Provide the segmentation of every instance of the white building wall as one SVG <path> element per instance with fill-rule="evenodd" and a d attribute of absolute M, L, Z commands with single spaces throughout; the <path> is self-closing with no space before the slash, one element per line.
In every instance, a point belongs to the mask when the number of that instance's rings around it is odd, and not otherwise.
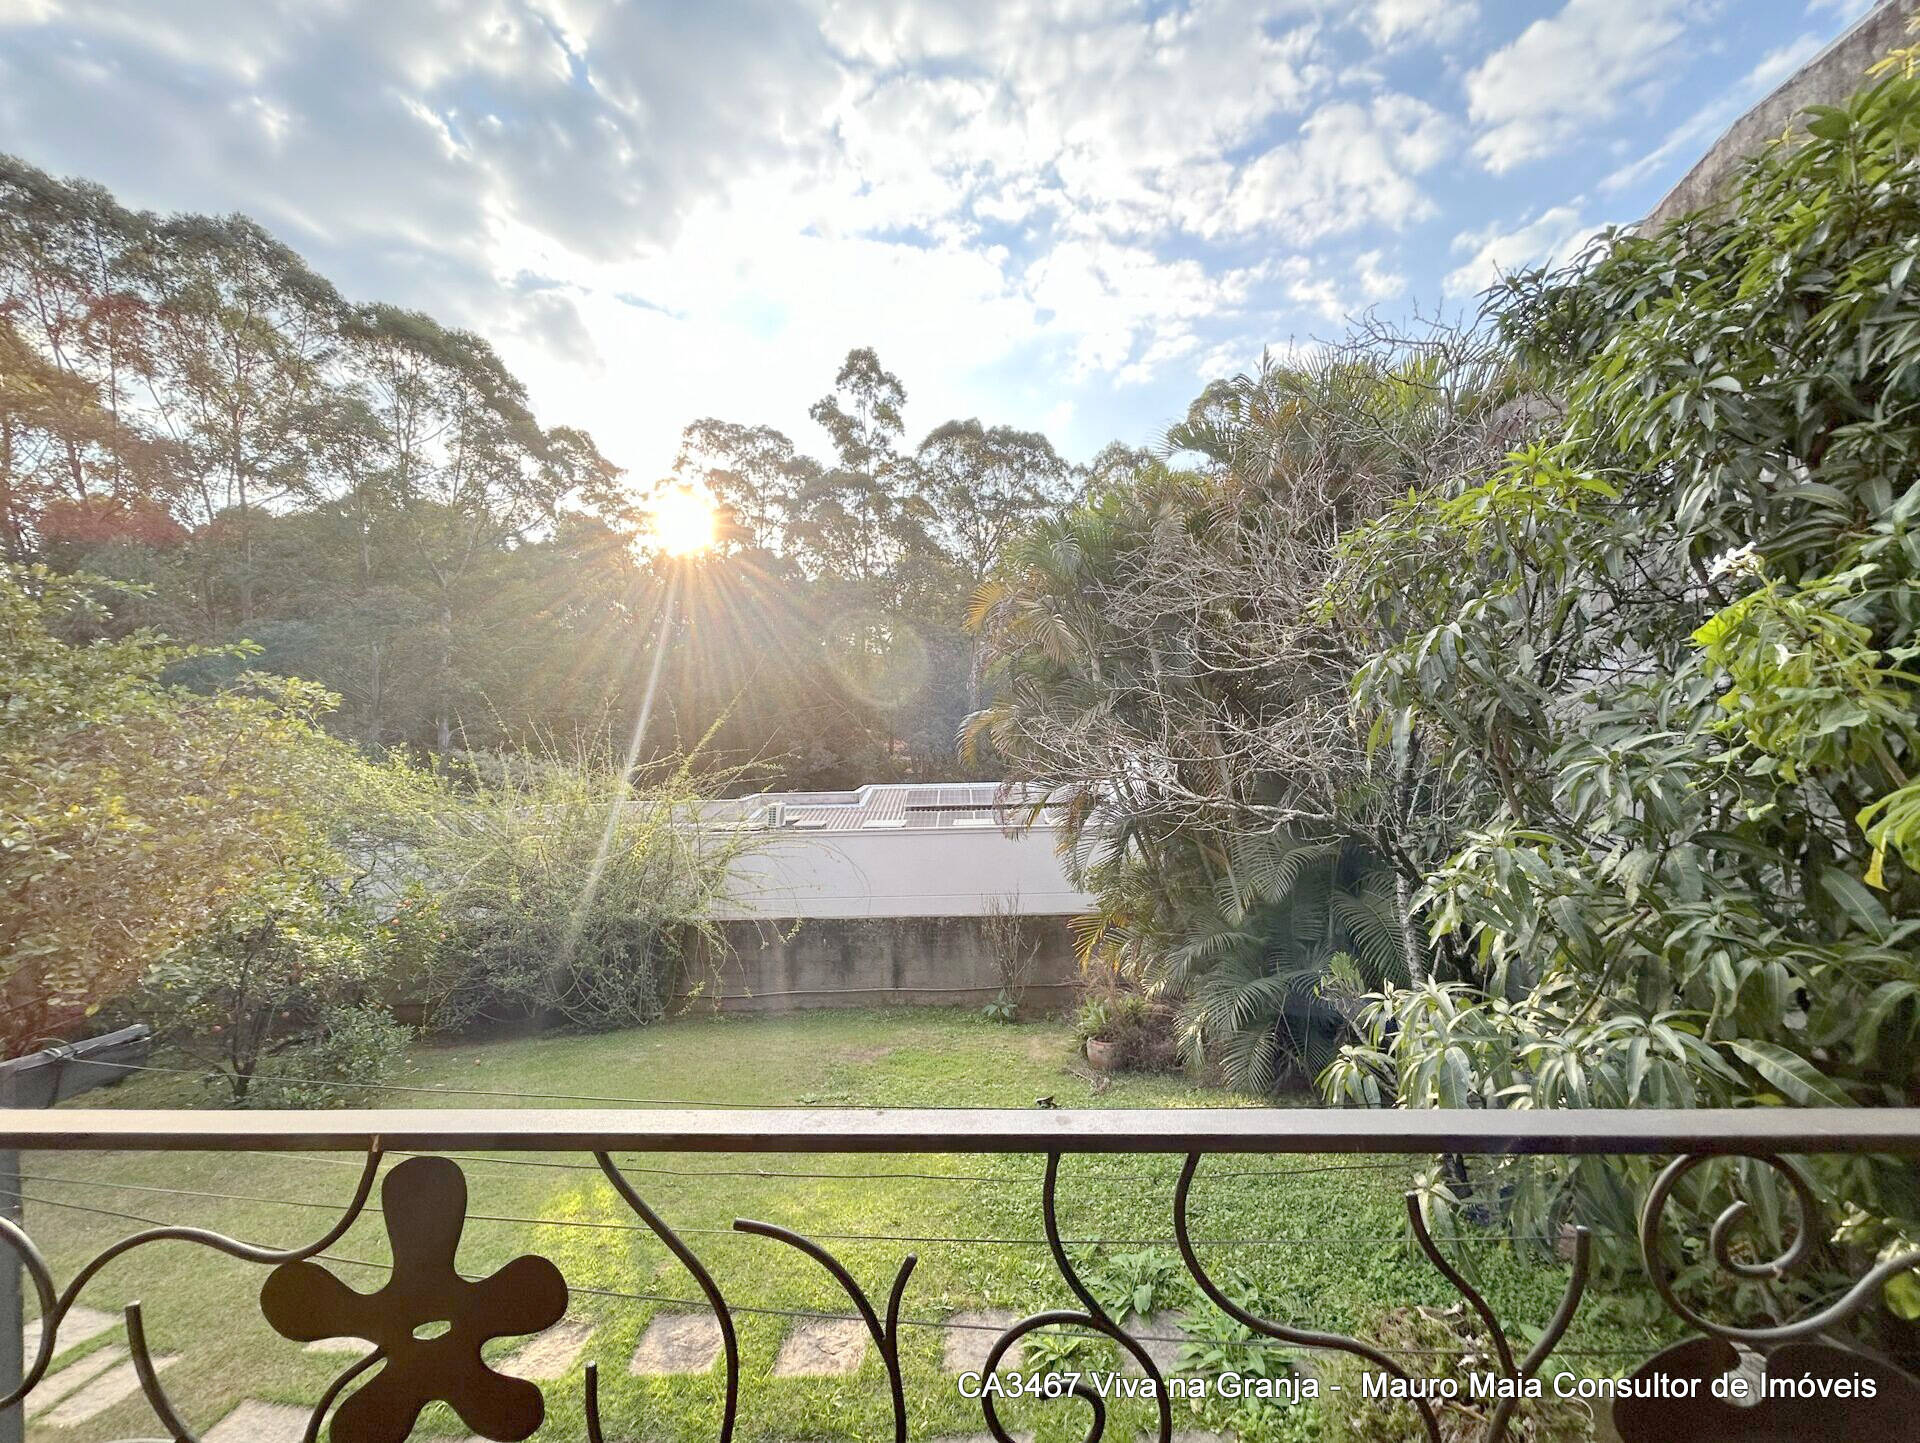
<path fill-rule="evenodd" d="M 731 900 L 716 911 L 716 920 L 735 921 L 786 918 L 863 918 L 981 916 L 995 898 L 1016 905 L 1023 916 L 1066 916 L 1093 911 L 1094 899 L 1072 885 L 1055 850 L 1056 831 L 1039 827 L 1012 835 L 996 827 L 956 828 L 816 832 L 788 831 L 769 836 L 734 864 L 730 881 Z"/>

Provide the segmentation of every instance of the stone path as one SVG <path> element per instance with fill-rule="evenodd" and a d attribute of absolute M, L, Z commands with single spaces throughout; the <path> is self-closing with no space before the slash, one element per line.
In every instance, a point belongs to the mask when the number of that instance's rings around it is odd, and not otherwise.
<path fill-rule="evenodd" d="M 61 1352 L 100 1335 L 122 1322 L 121 1316 L 76 1305 L 65 1317 L 56 1338 L 56 1348 Z M 42 1321 L 36 1318 L 22 1329 L 22 1347 L 24 1360 L 30 1365 L 39 1345 L 42 1329 Z"/>
<path fill-rule="evenodd" d="M 1122 1325 L 1122 1330 L 1137 1341 L 1164 1377 L 1173 1371 L 1184 1339 L 1179 1326 L 1184 1314 L 1174 1311 L 1163 1311 L 1143 1316 L 1135 1315 Z M 1131 1375 L 1140 1375 L 1143 1371 L 1131 1353 L 1122 1350 L 1122 1372 Z M 1165 1341 L 1141 1341 L 1144 1339 L 1160 1339 Z"/>
<path fill-rule="evenodd" d="M 999 1336 L 1019 1319 L 1019 1314 L 1006 1310 L 966 1311 L 952 1315 L 943 1334 L 944 1369 L 950 1373 L 978 1372 L 983 1370 L 988 1356 Z M 1000 1366 L 1008 1371 L 1020 1368 L 1023 1350 L 1020 1343 L 1015 1343 L 1002 1357 Z"/>
<path fill-rule="evenodd" d="M 567 1375 L 591 1338 L 594 1330 L 591 1324 L 582 1319 L 565 1319 L 530 1340 L 497 1367 L 499 1371 L 513 1377 L 535 1382 L 559 1380 Z"/>
<path fill-rule="evenodd" d="M 635 1375 L 678 1375 L 708 1372 L 720 1355 L 723 1341 L 719 1322 L 710 1314 L 656 1314 L 649 1323 L 630 1362 L 629 1372 Z"/>
<path fill-rule="evenodd" d="M 128 1358 L 102 1371 L 43 1415 L 42 1421 L 50 1427 L 69 1427 L 88 1420 L 137 1392 L 141 1386 L 132 1360 Z M 172 1355 L 155 1355 L 152 1360 L 156 1372 L 163 1370 L 178 1359 Z M 125 1352 L 116 1348 L 107 1351 Z"/>
<path fill-rule="evenodd" d="M 302 1443 L 309 1415 L 308 1410 L 292 1406 L 249 1401 L 243 1403 L 205 1435 L 203 1443 Z"/>
<path fill-rule="evenodd" d="M 784 1339 L 773 1368 L 776 1377 L 845 1375 L 857 1370 L 866 1351 L 869 1335 L 864 1321 L 820 1318 L 797 1321 Z"/>
<path fill-rule="evenodd" d="M 30 1415 L 48 1427 L 64 1428 L 86 1421 L 139 1391 L 138 1377 L 125 1347 L 115 1343 L 89 1354 L 48 1377 L 35 1392 Z M 720 1326 L 711 1314 L 660 1313 L 650 1319 L 629 1364 L 634 1375 L 694 1375 L 709 1372 L 719 1360 L 724 1342 Z M 796 1321 L 784 1337 L 772 1372 L 779 1377 L 841 1376 L 857 1371 L 871 1341 L 862 1320 L 810 1317 Z M 537 1382 L 553 1382 L 568 1376 L 578 1365 L 595 1332 L 584 1319 L 563 1319 L 496 1365 L 503 1373 Z M 247 1399 L 205 1434 L 205 1443 L 299 1443 L 307 1425 L 307 1409 Z M 949 1374 L 981 1370 L 994 1342 L 1020 1316 L 1004 1309 L 954 1313 L 943 1333 L 943 1364 Z M 75 1308 L 60 1344 L 95 1338 L 120 1321 L 110 1314 Z M 1133 1319 L 1126 1329 L 1133 1336 L 1176 1334 L 1180 1314 L 1166 1312 Z M 307 1344 L 306 1351 L 361 1357 L 373 1346 L 360 1339 L 333 1338 Z M 1179 1343 L 1143 1344 L 1163 1371 L 1171 1368 Z M 1175 1443 L 1231 1443 L 1224 1435 L 1187 1431 L 1175 1434 Z M 989 1443 L 989 1435 L 981 1433 L 934 1440 L 938 1443 Z M 1002 1367 L 1020 1367 L 1020 1347 L 1016 1344 L 1002 1360 Z M 155 1358 L 156 1368 L 165 1368 L 177 1359 L 165 1355 Z M 37 1330 L 27 1340 L 30 1349 L 37 1340 Z M 1022 1434 L 1020 1443 L 1031 1443 L 1032 1434 Z"/>
<path fill-rule="evenodd" d="M 365 1339 L 349 1337 L 321 1338 L 306 1344 L 303 1351 L 312 1354 L 333 1354 L 357 1359 L 373 1351 L 375 1345 Z"/>
<path fill-rule="evenodd" d="M 98 1350 L 50 1375 L 34 1390 L 29 1399 L 29 1417 L 37 1417 L 51 1409 L 63 1399 L 106 1370 L 128 1359 L 130 1354 L 124 1347 L 114 1345 Z"/>

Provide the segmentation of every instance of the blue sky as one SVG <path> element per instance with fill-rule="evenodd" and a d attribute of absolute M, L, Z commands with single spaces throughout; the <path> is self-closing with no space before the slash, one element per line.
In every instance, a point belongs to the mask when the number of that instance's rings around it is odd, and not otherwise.
<path fill-rule="evenodd" d="M 482 332 L 528 382 L 544 421 L 584 425 L 641 486 L 670 468 L 681 426 L 700 415 L 775 424 L 818 447 L 806 410 L 852 345 L 872 345 L 905 382 L 915 437 L 953 415 L 1042 428 L 1075 460 L 1113 439 L 1149 443 L 1210 377 L 1250 367 L 1264 349 L 1311 343 L 1368 306 L 1389 317 L 1463 307 L 1501 270 L 1568 253 L 1601 226 L 1639 218 L 1736 116 L 1870 7 L 1862 0 L 879 0 L 617 3 L 601 0 L 0 0 L 0 145 L 49 170 L 96 179 L 141 208 L 248 212 L 273 228 L 355 299 L 393 300 Z"/>

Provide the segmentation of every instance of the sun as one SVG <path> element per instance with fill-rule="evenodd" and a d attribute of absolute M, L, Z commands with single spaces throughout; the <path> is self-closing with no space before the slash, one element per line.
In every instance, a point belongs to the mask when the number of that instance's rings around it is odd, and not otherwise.
<path fill-rule="evenodd" d="M 709 550 L 715 543 L 717 535 L 717 509 L 711 497 L 704 492 L 691 487 L 674 487 L 663 490 L 654 498 L 651 508 L 651 526 L 648 539 L 661 551 L 669 555 L 685 557 Z"/>

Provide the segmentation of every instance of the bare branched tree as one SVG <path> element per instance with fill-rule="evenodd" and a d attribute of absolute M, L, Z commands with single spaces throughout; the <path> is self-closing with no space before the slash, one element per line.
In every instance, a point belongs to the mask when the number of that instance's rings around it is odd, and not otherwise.
<path fill-rule="evenodd" d="M 1008 762 L 1013 782 L 1065 809 L 1083 865 L 1174 837 L 1200 844 L 1242 833 L 1281 833 L 1309 845 L 1358 841 L 1393 868 L 1409 977 L 1429 975 L 1420 928 L 1409 924 L 1412 897 L 1433 858 L 1443 853 L 1450 800 L 1437 773 L 1422 766 L 1419 735 L 1374 737 L 1356 725 L 1349 690 L 1359 659 L 1382 644 L 1367 613 L 1339 605 L 1342 539 L 1413 489 L 1449 485 L 1488 471 L 1535 426 L 1544 407 L 1512 376 L 1486 332 L 1431 323 L 1409 333 L 1363 321 L 1346 341 L 1209 387 L 1167 437 L 1161 455 L 1064 517 L 1035 528 L 978 596 L 973 619 L 1001 678 L 998 701 L 971 719 L 966 742 L 989 745 Z"/>

